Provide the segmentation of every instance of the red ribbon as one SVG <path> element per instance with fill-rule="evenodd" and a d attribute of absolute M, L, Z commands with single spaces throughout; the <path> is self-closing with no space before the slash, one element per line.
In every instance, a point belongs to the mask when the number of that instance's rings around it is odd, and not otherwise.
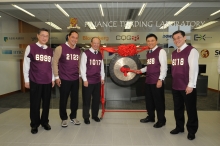
<path fill-rule="evenodd" d="M 140 47 L 137 48 L 134 44 L 131 44 L 127 45 L 121 45 L 116 48 L 112 47 L 101 47 L 100 50 L 103 55 L 103 51 L 106 51 L 112 53 L 118 53 L 119 55 L 124 57 L 129 56 L 133 56 L 139 53 L 140 52 L 145 51 L 143 50 L 148 50 L 149 48 L 148 46 Z"/>
<path fill-rule="evenodd" d="M 118 48 L 118 53 L 119 55 L 124 57 L 127 56 L 133 56 L 137 54 L 137 50 L 135 45 L 133 44 L 129 44 L 131 45 L 120 45 Z"/>

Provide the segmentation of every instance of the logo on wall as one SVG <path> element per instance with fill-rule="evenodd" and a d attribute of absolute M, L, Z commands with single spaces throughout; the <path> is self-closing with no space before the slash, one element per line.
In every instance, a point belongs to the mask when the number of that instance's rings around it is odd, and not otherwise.
<path fill-rule="evenodd" d="M 2 50 L 2 54 L 12 54 L 12 50 Z"/>
<path fill-rule="evenodd" d="M 209 51 L 207 49 L 203 49 L 200 53 L 201 57 L 203 58 L 207 58 L 209 55 Z"/>
<path fill-rule="evenodd" d="M 127 35 L 116 35 L 116 40 L 124 40 L 122 41 L 127 40 L 131 40 L 135 41 L 139 40 L 139 35 L 135 36 Z"/>
<path fill-rule="evenodd" d="M 132 36 L 132 40 L 136 41 L 139 40 L 139 35 L 135 36 Z"/>
<path fill-rule="evenodd" d="M 109 37 L 107 36 L 83 36 L 82 39 L 85 40 L 90 40 L 94 37 L 98 37 L 101 41 L 109 41 Z"/>
<path fill-rule="evenodd" d="M 208 38 L 213 38 L 211 37 L 207 37 L 205 33 L 204 35 L 199 34 L 195 34 L 194 37 L 194 41 L 199 41 L 203 40 L 204 41 Z"/>
<path fill-rule="evenodd" d="M 4 41 L 7 42 L 10 40 L 14 41 L 15 40 L 24 40 L 24 37 L 4 37 Z"/>
<path fill-rule="evenodd" d="M 163 35 L 163 38 L 172 38 L 172 35 Z"/>
<path fill-rule="evenodd" d="M 70 25 L 66 28 L 69 29 L 73 28 L 80 29 L 80 27 L 76 24 L 78 23 L 78 19 L 76 18 L 70 18 Z"/>
<path fill-rule="evenodd" d="M 2 50 L 2 54 L 7 54 L 20 55 L 24 54 L 24 51 L 20 50 Z"/>
<path fill-rule="evenodd" d="M 8 41 L 8 37 L 4 37 L 4 41 L 7 42 Z"/>

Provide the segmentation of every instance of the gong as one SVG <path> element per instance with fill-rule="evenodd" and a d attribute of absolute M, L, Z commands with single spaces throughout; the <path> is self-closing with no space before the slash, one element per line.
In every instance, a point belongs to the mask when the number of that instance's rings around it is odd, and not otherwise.
<path fill-rule="evenodd" d="M 123 72 L 121 72 L 121 67 L 133 70 L 141 69 L 142 65 L 140 61 L 137 56 L 137 55 L 132 56 L 124 57 L 117 55 L 115 55 L 111 61 L 109 66 L 109 70 L 110 76 L 114 83 L 120 86 L 129 86 L 136 82 L 139 79 L 140 75 L 132 72 L 128 72 L 127 75 L 126 77 Z"/>

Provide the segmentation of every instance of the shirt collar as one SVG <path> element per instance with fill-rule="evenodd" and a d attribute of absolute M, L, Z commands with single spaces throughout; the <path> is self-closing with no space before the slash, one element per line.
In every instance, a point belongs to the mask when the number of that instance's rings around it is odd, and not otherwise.
<path fill-rule="evenodd" d="M 188 46 L 185 42 L 180 48 L 177 48 L 181 50 L 179 51 L 181 51 L 187 47 Z"/>
<path fill-rule="evenodd" d="M 69 42 L 64 43 L 69 47 L 71 48 L 68 43 Z M 73 50 L 76 46 L 76 43 L 73 48 L 72 48 Z"/>
<path fill-rule="evenodd" d="M 157 44 L 152 50 L 151 48 L 152 52 L 156 49 L 158 48 Z"/>
<path fill-rule="evenodd" d="M 96 50 L 91 47 L 89 50 L 93 53 L 95 54 L 95 51 L 99 51 L 97 50 Z"/>
<path fill-rule="evenodd" d="M 38 41 L 36 44 L 36 45 L 42 48 L 42 45 L 44 50 L 45 49 L 49 48 L 48 47 L 47 45 L 43 45 L 39 43 Z"/>

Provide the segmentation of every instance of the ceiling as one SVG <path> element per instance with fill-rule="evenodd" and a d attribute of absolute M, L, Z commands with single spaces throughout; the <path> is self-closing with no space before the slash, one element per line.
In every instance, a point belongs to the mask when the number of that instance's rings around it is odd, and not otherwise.
<path fill-rule="evenodd" d="M 51 27 L 45 23 L 47 21 L 51 21 L 63 29 L 61 30 L 56 30 L 52 28 L 52 31 L 65 32 L 70 31 L 66 28 L 70 25 L 70 18 L 78 18 L 78 26 L 82 27 L 77 31 L 84 32 L 121 32 L 125 31 L 124 27 L 120 21 L 125 21 L 130 19 L 139 23 L 143 22 L 146 24 L 151 21 L 154 26 L 149 25 L 140 27 L 133 27 L 127 31 L 135 32 L 152 31 L 150 32 L 167 31 L 165 30 L 161 30 L 155 26 L 156 21 L 160 26 L 161 22 L 172 21 L 184 22 L 189 21 L 204 21 L 206 22 L 216 20 L 220 21 L 220 17 L 220 13 L 210 17 L 210 14 L 220 9 L 220 2 L 194 2 L 186 9 L 177 16 L 173 15 L 188 2 L 157 2 L 147 3 L 147 5 L 141 16 L 137 16 L 138 13 L 143 3 L 141 2 L 134 3 L 130 2 L 112 2 L 101 3 L 103 8 L 104 13 L 104 17 L 101 16 L 99 6 L 100 3 L 90 2 L 64 2 L 58 3 L 71 17 L 67 17 L 52 3 L 19 3 L 15 4 L 30 12 L 36 16 L 34 17 L 30 16 L 14 7 L 11 4 L 13 3 L 0 3 L 0 12 L 7 14 L 16 18 L 24 21 L 30 24 L 39 28 L 43 27 L 47 28 Z M 91 21 L 98 26 L 96 30 L 92 30 L 85 26 L 85 21 Z M 103 27 L 100 24 L 111 22 L 112 21 L 117 22 L 117 27 Z M 208 29 L 220 26 L 220 22 L 203 29 Z"/>

